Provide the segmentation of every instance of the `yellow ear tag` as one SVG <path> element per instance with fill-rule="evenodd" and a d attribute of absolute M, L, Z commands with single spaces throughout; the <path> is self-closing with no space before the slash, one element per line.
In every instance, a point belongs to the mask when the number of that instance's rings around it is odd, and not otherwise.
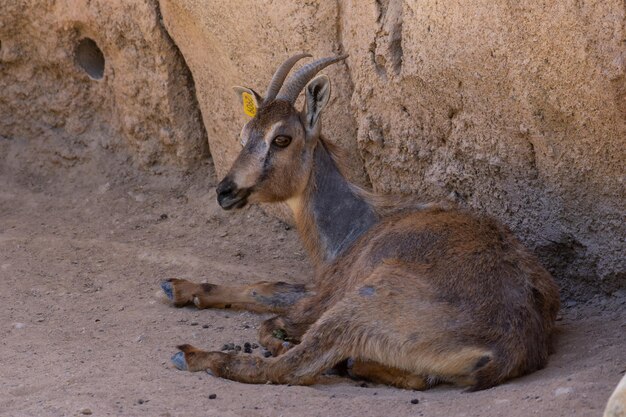
<path fill-rule="evenodd" d="M 251 117 L 255 116 L 257 112 L 257 109 L 255 101 L 252 95 L 253 94 L 251 94 L 247 92 L 243 92 L 242 95 L 243 107 L 245 114 Z"/>

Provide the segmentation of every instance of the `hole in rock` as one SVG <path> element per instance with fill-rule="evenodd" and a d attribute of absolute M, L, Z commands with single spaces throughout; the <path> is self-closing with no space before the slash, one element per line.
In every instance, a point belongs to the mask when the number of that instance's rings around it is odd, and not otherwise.
<path fill-rule="evenodd" d="M 95 41 L 89 38 L 84 38 L 77 44 L 75 51 L 75 59 L 78 65 L 88 74 L 90 78 L 97 80 L 102 79 L 104 73 L 105 61 L 105 57 Z"/>

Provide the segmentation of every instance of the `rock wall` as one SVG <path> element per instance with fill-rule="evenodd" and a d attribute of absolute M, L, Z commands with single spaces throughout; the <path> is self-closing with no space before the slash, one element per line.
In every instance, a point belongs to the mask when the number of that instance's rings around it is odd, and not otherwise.
<path fill-rule="evenodd" d="M 263 91 L 276 65 L 293 53 L 307 51 L 317 57 L 342 52 L 350 53 L 350 59 L 325 71 L 334 82 L 333 97 L 325 118 L 325 135 L 345 147 L 355 149 L 351 163 L 353 177 L 381 192 L 417 193 L 429 199 L 452 195 L 477 210 L 494 215 L 512 227 L 525 242 L 535 250 L 570 293 L 580 281 L 607 291 L 626 286 L 626 4 L 620 0 L 567 0 L 559 2 L 463 0 L 439 1 L 366 0 L 310 1 L 187 1 L 160 0 L 165 26 L 180 49 L 195 78 L 198 98 L 218 175 L 223 175 L 239 150 L 237 137 L 244 118 L 229 86 L 243 84 Z"/>
<path fill-rule="evenodd" d="M 192 79 L 181 55 L 160 23 L 158 3 L 148 0 L 119 1 L 97 0 L 0 0 L 0 137 L 36 142 L 39 151 L 48 155 L 48 159 L 56 164 L 70 165 L 89 157 L 103 148 L 132 155 L 140 165 L 171 164 L 189 166 L 208 154 L 206 136 L 195 97 Z"/>

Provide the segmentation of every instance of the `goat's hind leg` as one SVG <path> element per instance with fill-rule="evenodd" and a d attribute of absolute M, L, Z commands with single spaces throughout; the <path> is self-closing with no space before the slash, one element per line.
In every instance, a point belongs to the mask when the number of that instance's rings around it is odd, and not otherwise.
<path fill-rule="evenodd" d="M 262 281 L 249 285 L 227 286 L 204 283 L 195 283 L 187 280 L 173 278 L 161 282 L 161 287 L 166 295 L 176 307 L 180 307 L 192 304 L 201 309 L 208 308 L 236 308 L 259 312 L 268 312 L 283 313 L 296 302 L 311 293 L 304 284 L 292 284 L 284 282 L 270 282 Z"/>
<path fill-rule="evenodd" d="M 273 358 L 202 351 L 190 345 L 179 345 L 180 351 L 171 358 L 174 364 L 178 369 L 193 371 L 207 370 L 213 375 L 241 382 L 262 384 L 268 382 L 280 384 L 308 385 L 316 382 L 320 374 L 351 356 L 359 357 L 365 353 L 362 349 L 367 343 L 366 338 L 376 334 L 375 329 L 363 324 L 355 324 L 354 317 L 359 314 L 350 303 L 342 302 L 326 311 L 304 334 L 300 344 L 294 346 L 278 357 Z M 352 373 L 376 382 L 409 389 L 428 389 L 427 381 L 418 375 L 389 366 L 368 361 L 357 361 L 352 369 Z"/>
<path fill-rule="evenodd" d="M 213 375 L 245 383 L 267 383 L 308 385 L 315 383 L 319 375 L 349 357 L 362 357 L 368 354 L 368 338 L 384 339 L 376 337 L 377 329 L 366 322 L 355 323 L 355 317 L 359 317 L 358 306 L 356 311 L 353 303 L 343 301 L 326 311 L 303 335 L 300 344 L 294 346 L 277 358 L 262 358 L 257 356 L 228 354 L 221 352 L 204 352 L 190 345 L 179 345 L 180 351 L 171 358 L 177 369 L 193 371 L 208 370 Z M 428 388 L 427 381 L 421 376 L 383 364 L 371 361 L 357 360 L 352 368 L 352 375 L 365 378 L 375 382 L 392 385 L 403 388 L 420 390 Z M 382 351 L 393 351 L 392 346 L 380 346 Z"/>

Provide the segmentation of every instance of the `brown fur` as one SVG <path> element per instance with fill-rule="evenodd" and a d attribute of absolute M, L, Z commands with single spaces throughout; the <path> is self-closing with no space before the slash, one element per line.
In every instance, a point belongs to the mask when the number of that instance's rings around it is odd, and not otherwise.
<path fill-rule="evenodd" d="M 559 303 L 558 289 L 550 275 L 506 227 L 492 218 L 455 208 L 450 203 L 418 204 L 408 199 L 381 198 L 349 184 L 350 194 L 375 209 L 377 220 L 344 250 L 329 258 L 324 232 L 319 226 L 320 216 L 314 203 L 321 189 L 315 178 L 325 178 L 316 165 L 313 152 L 329 153 L 334 164 L 341 168 L 341 151 L 319 137 L 319 127 L 308 129 L 297 123 L 295 109 L 271 102 L 244 130 L 251 140 L 268 141 L 267 130 L 278 119 L 288 120 L 292 144 L 261 161 L 252 161 L 245 153 L 259 144 L 248 143 L 223 182 L 230 181 L 228 195 L 238 195 L 240 185 L 233 181 L 239 170 L 260 173 L 259 164 L 263 164 L 263 175 L 247 175 L 251 201 L 287 201 L 293 211 L 299 234 L 316 267 L 315 281 L 310 288 L 264 283 L 239 287 L 202 286 L 182 280 L 172 281 L 176 304 L 184 304 L 195 298 L 197 307 L 212 307 L 233 304 L 258 311 L 278 311 L 281 315 L 265 322 L 260 331 L 260 341 L 278 357 L 264 358 L 201 351 L 187 344 L 180 347 L 190 370 L 208 369 L 215 375 L 243 382 L 310 384 L 325 370 L 348 358 L 354 358 L 353 375 L 404 388 L 425 389 L 437 382 L 446 381 L 475 390 L 487 388 L 507 380 L 542 368 L 546 364 Z M 267 300 L 279 297 L 281 292 L 290 294 L 279 308 L 250 295 L 263 290 Z"/>

